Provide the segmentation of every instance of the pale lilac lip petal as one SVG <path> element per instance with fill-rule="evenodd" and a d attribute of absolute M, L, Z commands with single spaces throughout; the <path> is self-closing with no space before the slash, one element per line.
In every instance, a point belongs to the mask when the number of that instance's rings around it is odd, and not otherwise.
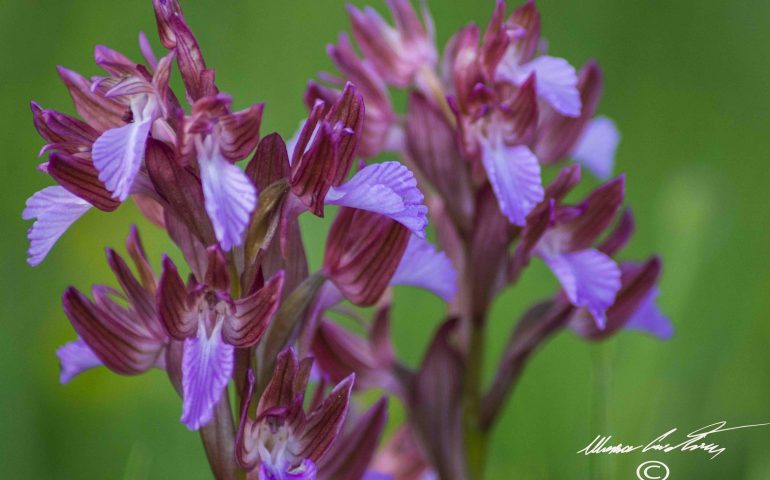
<path fill-rule="evenodd" d="M 60 383 L 65 384 L 72 380 L 75 376 L 84 371 L 93 368 L 103 365 L 101 361 L 80 337 L 76 340 L 68 343 L 60 347 L 56 353 L 60 362 Z"/>
<path fill-rule="evenodd" d="M 579 163 L 587 168 L 600 179 L 607 180 L 612 174 L 616 152 L 620 139 L 620 133 L 612 119 L 602 116 L 597 116 L 587 125 L 572 153 L 572 157 Z"/>
<path fill-rule="evenodd" d="M 26 220 L 35 219 L 34 223 L 28 231 L 28 238 L 30 242 L 27 261 L 29 265 L 35 266 L 41 263 L 56 242 L 73 223 L 92 207 L 89 203 L 76 196 L 60 186 L 52 186 L 43 189 L 35 193 L 27 200 L 25 209 L 21 217 Z"/>
<path fill-rule="evenodd" d="M 294 468 L 283 466 L 274 466 L 269 464 L 263 460 L 258 471 L 258 480 L 316 480 L 317 476 L 317 471 L 315 463 L 308 459 L 304 459 L 301 464 Z"/>
<path fill-rule="evenodd" d="M 560 113 L 569 117 L 579 117 L 581 110 L 581 100 L 578 88 L 578 77 L 575 68 L 562 58 L 547 56 L 540 56 L 525 64 L 519 66 L 506 77 L 518 85 L 524 83 L 529 76 L 534 72 L 536 76 L 536 87 L 538 95 Z"/>
<path fill-rule="evenodd" d="M 391 475 L 382 473 L 372 470 L 368 470 L 365 474 L 362 480 L 394 480 L 394 477 Z"/>
<path fill-rule="evenodd" d="M 347 182 L 337 187 L 332 187 L 325 198 L 325 203 L 355 208 L 381 214 L 387 216 L 409 228 L 415 234 L 422 237 L 427 223 L 427 207 L 423 205 L 424 197 L 418 188 L 414 174 L 405 166 L 398 162 L 391 161 L 382 163 L 370 165 L 362 169 Z"/>
<path fill-rule="evenodd" d="M 600 329 L 604 328 L 606 324 L 606 310 L 613 304 L 617 293 L 621 286 L 621 272 L 617 265 L 611 258 L 595 249 L 587 249 L 568 253 L 540 255 L 558 279 L 571 303 L 577 307 L 584 307 L 590 312 Z"/>
<path fill-rule="evenodd" d="M 92 150 L 94 166 L 99 170 L 99 178 L 113 195 L 113 197 L 123 201 L 129 196 L 134 179 L 142 164 L 148 135 L 153 121 L 149 118 L 106 131 L 95 141 Z"/>
<path fill-rule="evenodd" d="M 213 330 L 209 337 L 204 326 L 200 324 L 196 336 L 185 339 L 182 364 L 183 404 L 183 412 L 181 420 L 191 430 L 196 430 L 208 423 L 212 419 L 214 406 L 219 402 L 226 388 L 233 371 L 234 361 L 234 348 L 223 341 L 221 334 L 221 322 Z"/>
<path fill-rule="evenodd" d="M 314 462 L 306 458 L 299 466 L 287 472 L 284 478 L 287 480 L 316 480 L 317 476 L 317 470 Z"/>
<path fill-rule="evenodd" d="M 628 321 L 624 327 L 628 329 L 644 331 L 661 339 L 666 340 L 670 339 L 674 332 L 674 328 L 669 318 L 661 312 L 656 303 L 659 292 L 659 288 L 653 288 Z"/>
<path fill-rule="evenodd" d="M 429 290 L 447 302 L 451 301 L 457 290 L 456 278 L 457 274 L 451 262 L 445 253 L 437 250 L 435 246 L 423 238 L 413 235 L 410 240 L 402 259 L 391 281 L 391 285 L 409 285 Z"/>
<path fill-rule="evenodd" d="M 482 143 L 482 161 L 491 185 L 500 206 L 501 211 L 514 225 L 525 226 L 527 216 L 535 206 L 543 200 L 544 194 L 541 180 L 540 167 L 537 157 L 525 146 L 509 146 L 504 144 L 502 140 L 492 141 L 484 141 Z"/>
<path fill-rule="evenodd" d="M 198 150 L 198 159 L 205 202 L 205 207 L 214 228 L 215 234 L 223 250 L 227 251 L 243 242 L 244 232 L 257 202 L 257 193 L 256 188 L 242 170 L 237 166 L 227 161 L 211 143 L 211 136 L 200 144 Z"/>

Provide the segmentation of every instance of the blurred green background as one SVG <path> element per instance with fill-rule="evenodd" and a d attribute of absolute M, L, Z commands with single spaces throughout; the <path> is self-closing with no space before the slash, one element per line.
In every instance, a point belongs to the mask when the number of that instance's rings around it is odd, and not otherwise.
<path fill-rule="evenodd" d="M 601 346 L 588 344 L 565 332 L 535 356 L 493 437 L 489 470 L 491 479 L 590 479 L 589 458 L 574 453 L 602 432 L 626 443 L 643 443 L 676 426 L 684 433 L 720 420 L 741 424 L 770 422 L 770 254 L 770 167 L 770 1 L 679 0 L 675 1 L 540 0 L 545 32 L 553 53 L 578 65 L 591 57 L 598 59 L 607 77 L 601 111 L 616 120 L 623 134 L 617 169 L 628 174 L 628 200 L 637 214 L 638 232 L 625 256 L 636 259 L 658 251 L 666 261 L 660 303 L 676 324 L 675 338 L 665 344 L 638 334 L 624 333 Z M 60 294 L 69 283 L 86 290 L 94 282 L 112 282 L 101 252 L 106 244 L 121 249 L 130 222 L 138 223 L 155 265 L 170 244 L 129 205 L 112 215 L 90 211 L 57 245 L 42 266 L 32 270 L 24 263 L 27 223 L 19 219 L 26 197 L 50 182 L 34 169 L 42 142 L 33 129 L 28 103 L 33 98 L 48 108 L 74 112 L 53 67 L 60 64 L 90 76 L 98 72 L 92 61 L 93 45 L 103 43 L 139 59 L 136 37 L 141 28 L 157 44 L 150 1 L 108 2 L 89 0 L 3 0 L 0 18 L 0 147 L 2 151 L 2 269 L 0 276 L 0 464 L 3 478 L 209 478 L 199 438 L 179 423 L 180 403 L 161 371 L 134 378 L 118 377 L 103 369 L 87 373 L 66 386 L 59 385 L 55 348 L 75 336 L 60 308 Z M 348 27 L 342 2 L 328 0 L 244 1 L 189 0 L 182 3 L 221 89 L 232 94 L 238 108 L 260 100 L 267 103 L 263 133 L 277 130 L 289 137 L 305 113 L 300 100 L 306 80 L 330 65 L 323 46 Z M 668 463 L 675 479 L 770 479 L 770 426 L 714 436 L 728 450 L 713 461 L 704 453 L 654 455 L 637 453 L 596 461 L 609 478 L 629 479 L 641 461 L 655 459 Z M 440 304 L 427 293 L 405 289 L 397 291 L 394 325 L 398 351 L 415 363 L 439 320 Z M 528 303 L 550 294 L 557 284 L 541 264 L 533 266 L 516 289 L 506 292 L 495 306 L 489 342 L 490 358 L 495 359 L 514 321 Z M 441 43 L 466 22 L 486 23 L 493 7 L 492 0 L 430 1 Z M 309 221 L 306 238 L 313 263 L 318 266 L 325 222 Z M 596 358 L 609 358 L 605 395 L 598 395 L 593 383 Z M 592 417 L 606 403 L 608 431 L 598 431 Z"/>

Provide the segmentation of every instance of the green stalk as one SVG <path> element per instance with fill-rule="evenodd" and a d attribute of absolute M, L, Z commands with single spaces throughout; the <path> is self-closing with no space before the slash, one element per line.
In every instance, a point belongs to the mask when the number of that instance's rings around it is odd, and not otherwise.
<path fill-rule="evenodd" d="M 466 246 L 466 270 L 462 278 L 460 305 L 463 322 L 462 327 L 467 331 L 466 362 L 462 386 L 462 422 L 464 438 L 465 460 L 468 478 L 472 480 L 480 480 L 484 478 L 487 455 L 487 432 L 481 428 L 480 418 L 482 393 L 482 387 L 485 346 L 486 305 L 472 297 L 473 288 L 472 283 L 475 276 L 469 263 L 470 255 Z"/>
<path fill-rule="evenodd" d="M 479 419 L 481 400 L 481 388 L 484 359 L 484 343 L 485 343 L 483 322 L 472 321 L 471 326 L 467 361 L 465 373 L 463 399 L 463 422 L 466 458 L 466 462 L 469 478 L 475 480 L 483 480 L 485 471 L 487 452 L 487 434 L 480 426 Z"/>
<path fill-rule="evenodd" d="M 215 407 L 214 418 L 199 430 L 200 434 L 211 469 L 217 479 L 228 480 L 236 480 L 238 476 L 238 468 L 235 458 L 235 430 L 229 396 L 227 389 Z"/>

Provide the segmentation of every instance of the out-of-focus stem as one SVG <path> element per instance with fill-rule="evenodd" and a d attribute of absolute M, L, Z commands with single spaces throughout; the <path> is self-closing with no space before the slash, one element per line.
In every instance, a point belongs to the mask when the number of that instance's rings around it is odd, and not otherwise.
<path fill-rule="evenodd" d="M 200 434 L 208 460 L 215 478 L 222 480 L 235 480 L 239 478 L 238 467 L 236 463 L 234 442 L 235 438 L 235 430 L 229 396 L 226 390 L 215 407 L 214 416 L 211 422 L 200 429 Z"/>
<path fill-rule="evenodd" d="M 233 254 L 231 252 L 229 265 L 231 286 L 231 294 L 232 298 L 236 299 L 241 297 L 240 273 L 238 270 Z"/>
<path fill-rule="evenodd" d="M 487 304 L 479 305 L 478 299 L 471 298 L 474 289 L 472 284 L 474 276 L 470 262 L 469 245 L 465 247 L 464 271 L 460 287 L 459 311 L 461 316 L 461 328 L 465 334 L 459 336 L 467 342 L 464 346 L 466 356 L 465 369 L 463 373 L 462 408 L 462 416 L 467 472 L 470 479 L 479 480 L 483 478 L 486 463 L 487 433 L 480 425 L 482 382 L 484 359 L 485 328 Z M 417 73 L 416 84 L 418 88 L 426 97 L 431 98 L 452 127 L 456 126 L 456 118 L 447 100 L 445 88 L 433 68 L 424 67 Z"/>
<path fill-rule="evenodd" d="M 464 382 L 463 407 L 463 424 L 465 444 L 466 462 L 469 478 L 483 480 L 486 461 L 487 435 L 485 431 L 480 428 L 479 419 L 481 400 L 481 388 L 484 359 L 484 343 L 485 343 L 483 322 L 473 321 L 471 325 Z"/>
<path fill-rule="evenodd" d="M 486 306 L 480 310 L 476 300 L 471 297 L 473 292 L 472 283 L 474 276 L 472 272 L 473 267 L 468 260 L 470 256 L 466 247 L 465 271 L 462 282 L 460 296 L 460 307 L 463 323 L 462 328 L 466 329 L 466 361 L 463 381 L 462 402 L 462 414 L 466 461 L 466 466 L 469 478 L 475 480 L 483 480 L 486 461 L 487 435 L 485 431 L 480 428 L 479 417 L 481 409 L 482 378 L 483 374 L 486 313 Z"/>

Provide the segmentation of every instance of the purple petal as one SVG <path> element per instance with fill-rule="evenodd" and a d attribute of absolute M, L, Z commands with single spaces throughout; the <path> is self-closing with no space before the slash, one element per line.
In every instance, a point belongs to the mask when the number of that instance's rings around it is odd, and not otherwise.
<path fill-rule="evenodd" d="M 80 373 L 86 370 L 103 365 L 101 361 L 80 337 L 76 340 L 68 343 L 59 348 L 56 353 L 60 362 L 60 383 L 64 384 L 69 382 L 73 378 Z"/>
<path fill-rule="evenodd" d="M 204 246 L 216 243 L 216 236 L 204 206 L 205 201 L 200 179 L 191 169 L 183 167 L 176 158 L 176 152 L 165 143 L 150 138 L 147 144 L 145 164 L 152 188 L 157 192 L 163 192 L 165 216 L 164 221 L 173 240 L 181 247 L 184 243 L 179 240 L 183 237 L 189 237 L 202 252 L 203 262 L 203 270 L 194 272 L 197 278 L 203 278 L 205 271 L 205 262 L 206 254 Z M 188 255 L 192 250 L 182 248 L 191 266 L 196 264 L 190 260 L 194 257 Z M 135 186 L 143 176 L 140 174 L 135 182 Z"/>
<path fill-rule="evenodd" d="M 354 372 L 356 376 L 355 389 L 364 390 L 371 388 L 383 388 L 390 391 L 398 391 L 400 386 L 396 380 L 389 372 L 389 365 L 380 363 L 374 352 L 371 344 L 364 338 L 328 320 L 322 320 L 313 337 L 312 354 L 318 367 L 323 371 L 325 378 L 335 382 L 341 381 Z"/>
<path fill-rule="evenodd" d="M 262 191 L 275 182 L 289 177 L 290 171 L 289 156 L 286 145 L 281 136 L 277 133 L 273 133 L 263 138 L 259 143 L 255 153 L 251 160 L 246 167 L 245 173 L 257 187 L 258 191 Z"/>
<path fill-rule="evenodd" d="M 223 341 L 221 334 L 221 322 L 213 330 L 209 337 L 203 324 L 199 325 L 197 336 L 185 339 L 183 358 L 183 413 L 180 420 L 192 430 L 196 430 L 209 422 L 212 418 L 214 406 L 220 401 L 232 374 L 234 363 L 234 348 Z"/>
<path fill-rule="evenodd" d="M 568 239 L 568 247 L 563 251 L 572 251 L 585 249 L 595 244 L 598 239 L 607 229 L 615 218 L 625 196 L 625 177 L 622 175 L 601 185 L 588 195 L 579 205 L 576 210 L 565 206 L 556 210 L 556 222 L 560 224 L 556 229 L 562 231 Z"/>
<path fill-rule="evenodd" d="M 595 249 L 588 249 L 567 253 L 542 255 L 543 259 L 557 277 L 571 303 L 577 307 L 585 307 L 593 316 L 599 328 L 603 329 L 606 323 L 606 310 L 613 304 L 616 295 L 621 286 L 621 272 L 617 265 L 611 258 Z"/>
<path fill-rule="evenodd" d="M 541 32 L 541 21 L 540 14 L 534 1 L 528 1 L 515 9 L 511 14 L 507 21 L 507 26 L 512 26 L 519 30 L 510 37 L 512 54 L 521 62 L 525 62 L 531 60 L 536 53 L 542 41 L 540 34 Z M 505 12 L 505 2 L 498 1 L 498 5 L 502 4 L 502 8 L 501 17 Z M 502 23 L 502 17 L 499 21 Z"/>
<path fill-rule="evenodd" d="M 346 430 L 335 442 L 331 449 L 327 452 L 319 463 L 319 469 L 323 478 L 332 478 L 338 480 L 359 480 L 363 479 L 374 480 L 393 480 L 391 476 L 386 475 L 378 477 L 371 470 L 367 472 L 367 468 L 371 463 L 380 442 L 382 433 L 387 423 L 387 400 L 384 396 L 365 412 L 354 420 L 349 422 L 349 426 Z"/>
<path fill-rule="evenodd" d="M 362 480 L 394 480 L 394 477 L 392 475 L 386 474 L 371 470 L 368 470 L 364 475 Z"/>
<path fill-rule="evenodd" d="M 154 92 L 153 85 L 143 78 L 135 76 L 130 76 L 118 81 L 115 85 L 110 87 L 104 94 L 106 98 L 123 97 L 130 97 L 135 95 L 148 94 L 153 94 Z"/>
<path fill-rule="evenodd" d="M 179 341 L 195 335 L 198 317 L 197 304 L 199 299 L 189 294 L 188 290 L 178 272 L 176 266 L 170 258 L 164 255 L 162 263 L 163 268 L 157 291 L 158 318 L 169 335 Z"/>
<path fill-rule="evenodd" d="M 139 36 L 139 43 L 141 52 L 145 59 L 152 68 L 156 69 L 158 62 L 157 57 L 154 52 L 152 47 L 146 35 L 143 31 L 140 31 Z"/>
<path fill-rule="evenodd" d="M 114 199 L 111 194 L 98 179 L 99 173 L 90 160 L 64 152 L 54 152 L 49 157 L 47 165 L 47 173 L 59 184 L 80 198 L 87 201 L 94 206 L 104 211 L 111 212 L 119 207 L 120 202 Z"/>
<path fill-rule="evenodd" d="M 288 162 L 290 167 L 294 160 L 294 154 L 303 132 L 307 120 L 303 120 L 299 122 L 299 128 L 295 132 L 293 136 L 286 141 L 286 148 L 288 156 Z M 317 130 L 315 128 L 310 135 L 312 135 L 307 143 L 311 143 L 314 139 Z M 304 151 L 298 153 L 301 155 Z"/>
<path fill-rule="evenodd" d="M 146 118 L 123 126 L 105 131 L 95 142 L 92 149 L 93 163 L 99 171 L 99 178 L 105 185 L 108 190 L 113 193 L 113 197 L 123 201 L 128 197 L 135 177 L 141 166 L 145 151 L 146 142 L 152 123 L 152 118 Z"/>
<path fill-rule="evenodd" d="M 315 143 L 319 125 L 319 121 L 323 116 L 325 105 L 324 101 L 317 101 L 310 109 L 308 118 L 300 122 L 299 127 L 292 138 L 287 143 L 287 149 L 289 158 L 289 162 L 292 166 L 300 160 L 303 155 L 307 152 L 308 146 Z"/>
<path fill-rule="evenodd" d="M 94 51 L 94 62 L 108 72 L 114 78 L 123 77 L 137 73 L 137 64 L 119 52 L 103 45 L 96 45 Z"/>
<path fill-rule="evenodd" d="M 177 54 L 177 61 L 189 102 L 193 103 L 201 98 L 217 94 L 217 89 L 214 80 L 214 71 L 207 68 L 197 40 L 184 19 L 183 15 L 173 15 L 168 22 L 173 33 L 175 46 Z M 170 3 L 166 0 L 161 0 L 161 3 Z"/>
<path fill-rule="evenodd" d="M 281 467 L 277 468 L 264 461 L 261 464 L 258 471 L 258 480 L 316 480 L 317 476 L 317 471 L 315 465 L 311 460 L 305 459 L 300 465 L 285 470 Z"/>
<path fill-rule="evenodd" d="M 656 303 L 659 292 L 659 288 L 653 288 L 648 295 L 628 321 L 624 328 L 647 332 L 663 340 L 667 340 L 673 335 L 674 329 L 670 319 L 661 312 Z"/>
<path fill-rule="evenodd" d="M 161 43 L 166 49 L 174 49 L 177 45 L 177 41 L 176 34 L 172 25 L 172 21 L 177 17 L 184 18 L 178 0 L 153 0 L 153 6 L 155 13 L 158 32 Z"/>
<path fill-rule="evenodd" d="M 560 113 L 569 117 L 579 117 L 581 110 L 581 101 L 579 91 L 577 87 L 578 79 L 576 69 L 562 58 L 547 56 L 541 56 L 525 64 L 519 66 L 507 78 L 518 85 L 525 82 L 528 77 L 534 72 L 537 80 L 536 86 L 538 95 Z"/>
<path fill-rule="evenodd" d="M 257 145 L 259 141 L 259 132 L 264 108 L 264 104 L 256 104 L 245 110 L 224 115 L 220 118 L 221 138 L 220 147 L 225 157 L 231 160 L 236 161 L 244 159 Z"/>
<path fill-rule="evenodd" d="M 158 362 L 158 357 L 166 341 L 148 330 L 133 310 L 127 309 L 121 303 L 125 300 L 111 288 L 96 285 L 93 289 L 94 301 L 89 300 L 86 296 L 72 287 L 68 288 L 63 295 L 62 304 L 64 311 L 78 334 L 108 368 L 122 375 L 136 375 L 146 371 Z"/>
<path fill-rule="evenodd" d="M 600 116 L 593 119 L 586 127 L 572 153 L 573 158 L 588 169 L 600 179 L 608 179 L 611 175 L 613 170 L 615 154 L 620 140 L 620 134 L 614 122 L 608 117 Z"/>
<path fill-rule="evenodd" d="M 70 70 L 63 67 L 57 67 L 58 72 L 70 93 L 77 112 L 90 126 L 100 131 L 118 127 L 125 123 L 122 117 L 126 109 L 125 103 L 117 99 L 110 99 L 103 96 L 102 92 L 92 90 L 92 82 L 76 72 Z"/>
<path fill-rule="evenodd" d="M 541 109 L 539 120 L 538 137 L 533 148 L 543 164 L 553 164 L 565 158 L 573 150 L 579 138 L 589 121 L 593 118 L 602 92 L 603 76 L 601 71 L 595 62 L 589 61 L 581 69 L 578 75 L 578 83 L 577 87 L 581 97 L 581 113 L 579 117 L 567 117 L 550 108 Z"/>
<path fill-rule="evenodd" d="M 294 382 L 299 366 L 299 362 L 296 352 L 293 347 L 288 347 L 280 352 L 277 356 L 271 378 L 259 400 L 256 411 L 258 416 L 271 409 L 279 407 L 286 407 L 290 405 L 294 399 L 296 394 L 304 395 L 304 391 L 300 392 L 296 391 Z"/>
<path fill-rule="evenodd" d="M 226 317 L 223 329 L 223 337 L 229 343 L 240 348 L 250 347 L 256 344 L 265 332 L 278 309 L 284 282 L 284 271 L 279 271 L 261 288 L 249 296 L 235 301 L 236 310 L 234 315 Z"/>
<path fill-rule="evenodd" d="M 89 203 L 76 196 L 60 186 L 51 186 L 43 189 L 35 193 L 27 200 L 25 209 L 22 214 L 22 218 L 26 220 L 35 219 L 34 223 L 28 231 L 28 238 L 30 242 L 27 261 L 29 265 L 35 266 L 41 263 L 56 242 L 67 229 L 91 207 Z"/>
<path fill-rule="evenodd" d="M 34 101 L 30 103 L 33 116 L 33 122 L 39 134 L 49 143 L 43 147 L 43 152 L 51 149 L 60 150 L 72 154 L 89 150 L 99 134 L 92 126 L 78 119 L 54 110 L 43 109 Z"/>
<path fill-rule="evenodd" d="M 627 244 L 634 232 L 635 228 L 635 222 L 633 214 L 630 208 L 626 208 L 623 212 L 612 230 L 605 238 L 599 246 L 599 250 L 610 256 L 614 256 L 619 251 Z"/>
<path fill-rule="evenodd" d="M 323 271 L 327 278 L 333 281 L 346 298 L 353 303 L 360 306 L 372 305 L 380 298 L 388 286 L 393 275 L 398 267 L 411 235 L 408 229 L 396 221 L 380 214 L 352 208 L 341 208 L 329 231 L 324 258 Z"/>
<path fill-rule="evenodd" d="M 381 214 L 391 218 L 405 226 L 420 237 L 424 237 L 424 230 L 427 224 L 427 207 L 423 205 L 424 197 L 417 187 L 417 182 L 413 174 L 406 166 L 394 161 L 370 165 L 362 169 L 347 182 L 337 187 L 332 187 L 328 192 L 325 198 L 325 203 L 355 208 Z"/>
<path fill-rule="evenodd" d="M 318 461 L 338 437 L 348 412 L 350 397 L 356 374 L 351 374 L 335 386 L 324 401 L 307 417 L 303 430 L 296 439 L 295 447 L 298 451 L 292 451 L 292 453 L 302 458 Z"/>
<path fill-rule="evenodd" d="M 457 291 L 456 278 L 457 274 L 451 262 L 445 253 L 438 251 L 433 244 L 413 234 L 410 240 L 400 263 L 391 281 L 391 285 L 410 285 L 429 290 L 447 302 L 451 301 Z"/>
<path fill-rule="evenodd" d="M 521 226 L 525 225 L 527 216 L 537 204 L 543 200 L 544 196 L 540 173 L 540 167 L 537 157 L 525 146 L 509 146 L 504 144 L 501 139 L 493 142 L 487 141 L 482 142 L 482 161 L 490 182 L 503 214 L 508 218 L 511 223 Z"/>
<path fill-rule="evenodd" d="M 223 158 L 211 137 L 207 137 L 203 142 L 199 142 L 198 151 L 198 156 L 206 210 L 213 225 L 216 237 L 224 251 L 228 251 L 234 246 L 240 245 L 243 240 L 243 235 L 251 215 L 257 203 L 257 194 L 256 189 L 241 169 Z"/>
<path fill-rule="evenodd" d="M 417 167 L 431 182 L 446 200 L 448 209 L 462 218 L 468 218 L 472 215 L 473 197 L 468 165 L 461 155 L 455 141 L 456 133 L 439 110 L 426 97 L 414 91 L 409 98 L 406 131 L 406 146 Z M 370 127 L 368 117 L 366 128 Z"/>

